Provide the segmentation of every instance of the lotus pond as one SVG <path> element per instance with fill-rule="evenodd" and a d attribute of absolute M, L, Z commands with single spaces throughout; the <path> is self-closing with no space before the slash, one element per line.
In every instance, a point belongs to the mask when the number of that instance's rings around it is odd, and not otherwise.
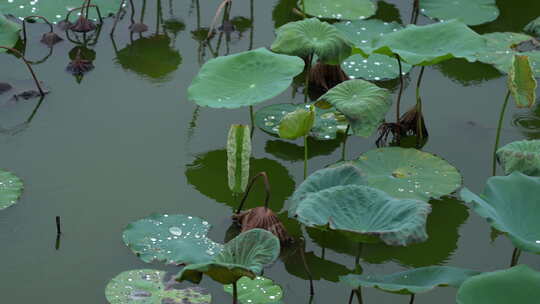
<path fill-rule="evenodd" d="M 253 303 L 458 303 L 462 304 L 537 303 L 540 280 L 540 110 L 536 80 L 540 77 L 540 2 L 533 0 L 482 0 L 452 1 L 430 0 L 257 0 L 92 0 L 4 0 L 0 2 L 0 252 L 2 302 L 10 303 Z"/>

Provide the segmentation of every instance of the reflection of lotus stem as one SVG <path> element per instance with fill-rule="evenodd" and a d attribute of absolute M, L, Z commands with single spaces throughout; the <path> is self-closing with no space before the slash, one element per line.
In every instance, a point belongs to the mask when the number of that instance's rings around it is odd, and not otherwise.
<path fill-rule="evenodd" d="M 510 91 L 508 91 L 504 101 L 503 106 L 501 110 L 497 129 L 496 138 L 495 144 L 493 152 L 492 169 L 492 176 L 496 175 L 496 153 L 499 145 L 502 126 L 504 120 L 504 116 L 505 112 L 509 99 L 510 95 Z"/>
<path fill-rule="evenodd" d="M 238 302 L 238 293 L 237 288 L 237 284 L 236 280 L 233 284 L 233 304 L 237 304 Z"/>
<path fill-rule="evenodd" d="M 120 4 L 120 6 L 116 14 L 113 26 L 111 30 L 110 35 L 113 36 L 120 18 L 121 13 L 123 8 L 125 4 L 125 0 L 122 0 Z"/>
<path fill-rule="evenodd" d="M 361 289 L 361 287 L 359 288 L 354 291 L 357 297 L 358 302 L 359 304 L 363 304 L 362 294 Z"/>
<path fill-rule="evenodd" d="M 302 236 L 300 239 L 302 243 L 302 247 L 300 249 L 300 253 L 303 264 L 310 283 L 310 295 L 313 296 L 315 292 L 314 291 L 313 277 L 311 271 L 308 266 L 307 261 L 305 257 L 305 241 Z"/>
<path fill-rule="evenodd" d="M 351 290 L 350 296 L 349 299 L 348 304 L 352 304 L 353 299 L 355 294 L 354 291 L 355 290 Z"/>
<path fill-rule="evenodd" d="M 399 55 L 400 54 L 395 54 L 395 56 L 398 62 L 399 69 L 400 89 L 397 97 L 396 108 L 396 123 L 399 123 L 400 117 L 400 107 L 401 99 L 403 91 L 404 84 L 403 79 L 402 68 L 401 59 Z"/>
<path fill-rule="evenodd" d="M 33 16 L 28 16 L 23 19 L 23 39 L 26 44 L 27 38 L 26 23 L 28 19 L 32 19 L 36 18 L 41 19 L 47 23 L 49 27 L 49 32 L 53 32 L 53 27 L 51 23 L 45 17 L 37 15 L 31 15 Z"/>
<path fill-rule="evenodd" d="M 8 47 L 4 46 L 0 46 L 0 48 L 8 50 L 18 55 L 19 55 L 26 65 L 30 72 L 38 90 L 41 96 L 44 96 L 45 94 L 33 70 L 30 64 L 26 59 L 22 53 L 15 49 Z"/>
<path fill-rule="evenodd" d="M 249 106 L 250 116 L 251 126 L 250 137 L 252 140 L 254 133 L 255 126 L 254 124 L 255 120 L 254 119 L 254 111 L 253 106 Z"/>
<path fill-rule="evenodd" d="M 415 294 L 411 294 L 410 299 L 410 300 L 409 304 L 413 304 L 415 299 Z"/>
<path fill-rule="evenodd" d="M 348 124 L 346 129 L 345 132 L 345 136 L 343 140 L 343 146 L 342 150 L 341 161 L 345 161 L 346 153 L 346 147 L 348 136 L 348 135 L 350 128 L 350 124 Z"/>
<path fill-rule="evenodd" d="M 227 4 L 232 3 L 232 0 L 223 0 L 221 4 L 218 6 L 217 10 L 210 27 L 209 30 L 208 34 L 207 39 L 210 39 L 211 38 L 211 34 L 214 29 L 215 25 L 216 25 L 217 19 L 219 15 L 223 9 Z"/>
<path fill-rule="evenodd" d="M 100 23 L 101 24 L 103 23 L 103 19 L 99 8 L 98 6 L 93 4 L 89 4 L 89 5 L 72 9 L 70 10 L 66 16 L 65 21 L 68 22 L 69 22 L 69 18 L 71 14 L 75 11 L 80 10 L 84 13 L 84 12 L 85 7 L 87 11 L 88 11 L 90 7 L 94 7 L 96 9 Z"/>
<path fill-rule="evenodd" d="M 522 251 L 520 249 L 516 248 L 515 248 L 512 255 L 512 259 L 511 262 L 510 267 L 516 266 L 518 262 Z"/>
<path fill-rule="evenodd" d="M 304 179 L 308 178 L 307 177 L 307 173 L 308 159 L 308 143 L 307 139 L 308 137 L 306 134 L 304 137 Z"/>
<path fill-rule="evenodd" d="M 412 24 L 416 24 L 419 14 L 420 7 L 419 6 L 419 0 L 414 0 L 413 5 L 413 6 L 410 23 Z"/>
<path fill-rule="evenodd" d="M 239 214 L 242 209 L 245 202 L 250 192 L 252 187 L 256 181 L 260 176 L 261 178 L 262 176 L 265 187 L 266 194 L 265 203 L 265 208 L 268 208 L 268 204 L 270 199 L 271 190 L 269 180 L 267 175 L 266 172 L 260 172 L 252 178 L 243 197 L 239 206 L 235 213 Z"/>
<path fill-rule="evenodd" d="M 417 138 L 418 144 L 419 146 L 419 143 L 423 138 L 424 137 L 422 125 L 423 121 L 422 108 L 422 103 L 420 95 L 420 87 L 422 79 L 424 74 L 425 66 L 422 66 L 418 79 L 416 89 L 416 105 L 417 111 L 420 115 L 417 121 L 416 129 L 417 133 Z"/>
<path fill-rule="evenodd" d="M 304 103 L 307 103 L 308 99 L 309 91 L 309 75 L 311 70 L 311 66 L 313 58 L 313 53 L 312 52 L 309 56 L 308 54 L 307 60 L 305 76 L 304 93 Z"/>

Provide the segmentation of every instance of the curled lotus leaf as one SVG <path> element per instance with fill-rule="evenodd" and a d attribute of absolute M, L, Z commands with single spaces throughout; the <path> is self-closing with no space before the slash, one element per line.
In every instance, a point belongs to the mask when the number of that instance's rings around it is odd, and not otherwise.
<path fill-rule="evenodd" d="M 222 250 L 222 245 L 214 242 L 208 238 L 206 236 L 211 226 L 208 222 L 200 218 L 181 214 L 154 214 L 148 217 L 138 220 L 129 224 L 123 232 L 123 239 L 125 244 L 143 261 L 149 263 L 155 261 L 163 262 L 173 264 L 187 264 L 200 263 L 209 261 Z"/>
<path fill-rule="evenodd" d="M 537 85 L 528 56 L 520 55 L 515 55 L 512 60 L 512 66 L 508 78 L 508 87 L 518 108 L 531 108 L 534 104 L 536 100 L 536 91 Z"/>
<path fill-rule="evenodd" d="M 2 4 L 0 4 L 0 45 L 3 46 L 12 47 L 16 44 L 19 39 L 19 33 L 21 30 L 21 26 L 13 21 L 7 19 L 2 13 L 1 8 Z M 6 49 L 0 49 L 0 53 L 6 52 Z"/>
<path fill-rule="evenodd" d="M 23 184 L 22 180 L 12 173 L 4 170 L 0 170 L 0 210 L 7 208 L 13 205 L 17 202 L 21 195 L 23 188 Z"/>
<path fill-rule="evenodd" d="M 538 287 L 540 284 L 540 272 L 535 271 L 524 265 L 519 265 L 508 269 L 491 272 L 487 272 L 470 278 L 464 282 L 458 290 L 457 299 L 457 304 L 496 304 L 519 303 L 536 303 L 540 297 L 540 290 Z"/>
<path fill-rule="evenodd" d="M 343 60 L 351 55 L 351 45 L 341 34 L 336 28 L 329 24 L 321 21 L 316 18 L 309 19 L 288 23 L 277 29 L 277 36 L 271 47 L 274 52 L 302 57 L 305 58 L 313 54 L 318 56 L 319 60 L 328 64 L 340 64 Z"/>
<path fill-rule="evenodd" d="M 320 18 L 330 19 L 347 20 L 365 19 L 375 14 L 377 7 L 376 3 L 370 0 L 334 0 L 330 1 L 324 0 L 301 0 L 300 6 L 306 14 Z"/>
<path fill-rule="evenodd" d="M 207 106 L 215 108 L 236 108 L 253 105 L 275 97 L 287 89 L 292 82 L 293 78 L 304 70 L 304 61 L 297 57 L 273 53 L 264 48 L 260 48 L 255 50 L 243 52 L 227 56 L 223 56 L 207 61 L 203 66 L 188 89 L 188 98 L 201 106 Z"/>
<path fill-rule="evenodd" d="M 191 287 L 182 289 L 176 284 L 174 280 L 171 281 L 166 279 L 166 272 L 152 269 L 141 269 L 123 272 L 118 275 L 109 282 L 105 290 L 105 294 L 107 301 L 111 304 L 131 304 L 135 303 L 154 304 L 182 304 L 186 303 L 199 304 L 210 304 L 212 297 L 203 289 L 199 287 Z"/>
<path fill-rule="evenodd" d="M 65 19 L 68 12 L 74 8 L 82 7 L 83 1 L 77 0 L 56 0 L 52 1 L 16 0 L 11 0 L 9 1 L 0 1 L 0 10 L 7 14 L 11 14 L 18 18 L 22 18 L 33 15 L 39 15 L 43 16 L 53 23 L 56 23 Z M 122 1 L 120 0 L 92 0 L 91 4 L 98 6 L 103 17 L 106 17 L 116 13 Z M 95 20 L 98 16 L 96 10 L 91 8 L 89 12 L 89 17 Z M 71 14 L 71 18 L 75 20 L 78 16 L 77 13 L 81 11 L 76 11 Z"/>
<path fill-rule="evenodd" d="M 268 278 L 258 276 L 253 279 L 247 277 L 243 277 L 238 280 L 238 299 L 241 304 L 272 304 L 278 302 L 282 298 L 283 294 L 281 287 Z M 223 287 L 226 293 L 233 294 L 233 285 L 227 285 Z"/>
<path fill-rule="evenodd" d="M 227 161 L 228 181 L 229 189 L 235 193 L 243 193 L 246 189 L 249 177 L 250 160 L 252 147 L 251 146 L 250 128 L 246 125 L 242 125 L 232 124 L 229 130 L 227 142 Z"/>
<path fill-rule="evenodd" d="M 366 175 L 369 186 L 380 189 L 393 196 L 399 198 L 411 198 L 426 201 L 432 198 L 438 198 L 452 193 L 462 186 L 462 177 L 458 170 L 445 160 L 432 154 L 414 149 L 403 148 L 399 147 L 388 147 L 368 151 L 352 162 Z"/>
<path fill-rule="evenodd" d="M 433 19 L 444 20 L 456 19 L 468 25 L 478 25 L 492 21 L 498 18 L 500 12 L 496 4 L 496 0 L 455 0 L 451 1 L 443 0 L 421 0 L 420 5 L 421 13 Z"/>
<path fill-rule="evenodd" d="M 483 195 L 479 196 L 465 188 L 460 191 L 460 195 L 463 200 L 471 204 L 472 208 L 477 214 L 486 219 L 492 227 L 508 236 L 514 245 L 516 247 L 529 252 L 540 254 L 540 222 L 537 220 L 540 215 L 540 204 L 538 204 L 538 198 L 540 194 L 540 178 L 527 176 L 519 172 L 514 172 L 507 176 L 496 176 L 488 179 Z"/>
<path fill-rule="evenodd" d="M 379 289 L 387 292 L 401 294 L 415 294 L 428 292 L 438 287 L 451 286 L 457 288 L 466 280 L 471 277 L 480 274 L 480 272 L 466 269 L 446 266 L 428 266 L 391 274 L 387 275 L 360 275 L 350 274 L 339 278 L 340 282 L 344 283 L 355 289 L 363 287 L 370 287 Z"/>
<path fill-rule="evenodd" d="M 307 136 L 314 124 L 316 115 L 313 106 L 311 106 L 307 109 L 302 107 L 292 112 L 285 115 L 281 121 L 278 128 L 278 133 L 281 138 L 290 139 L 296 139 L 300 137 Z"/>
<path fill-rule="evenodd" d="M 515 171 L 518 171 L 530 176 L 540 176 L 540 140 L 524 140 L 513 142 L 502 147 L 497 150 L 497 158 L 504 170 L 505 174 L 509 174 Z"/>

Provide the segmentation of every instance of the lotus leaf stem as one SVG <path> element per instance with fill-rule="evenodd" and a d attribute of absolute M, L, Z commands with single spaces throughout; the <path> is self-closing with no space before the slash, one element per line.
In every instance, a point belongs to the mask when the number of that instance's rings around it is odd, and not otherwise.
<path fill-rule="evenodd" d="M 252 187 L 259 177 L 262 177 L 265 187 L 266 194 L 265 203 L 265 208 L 268 208 L 268 204 L 270 199 L 271 191 L 271 189 L 268 177 L 266 172 L 260 172 L 252 178 L 242 199 L 238 208 L 235 212 L 235 214 L 239 214 L 240 213 L 249 194 L 252 188 Z"/>
<path fill-rule="evenodd" d="M 409 304 L 413 304 L 415 299 L 415 294 L 411 294 L 410 299 L 410 300 Z"/>
<path fill-rule="evenodd" d="M 255 127 L 254 122 L 255 124 L 254 114 L 254 110 L 253 106 L 249 106 L 250 116 L 251 126 L 250 135 L 251 139 L 253 138 Z"/>
<path fill-rule="evenodd" d="M 400 105 L 404 87 L 404 83 L 403 79 L 401 58 L 400 58 L 399 54 L 395 54 L 395 56 L 398 62 L 399 72 L 400 87 L 399 92 L 397 97 L 396 108 L 396 123 L 399 123 L 400 117 Z"/>
<path fill-rule="evenodd" d="M 355 290 L 351 290 L 350 296 L 349 297 L 348 304 L 352 304 L 353 299 L 355 294 L 354 291 Z"/>
<path fill-rule="evenodd" d="M 505 98 L 500 114 L 497 130 L 495 143 L 493 152 L 492 167 L 492 175 L 495 176 L 496 174 L 496 153 L 498 149 L 500 141 L 500 137 L 502 126 L 504 120 L 504 116 L 508 103 L 510 95 L 510 91 L 508 91 Z"/>
<path fill-rule="evenodd" d="M 233 304 L 237 304 L 238 302 L 238 297 L 237 282 L 234 282 L 233 285 Z"/>
<path fill-rule="evenodd" d="M 416 24 L 417 22 L 420 10 L 419 0 L 414 0 L 413 5 L 413 6 L 410 23 L 412 24 Z"/>
<path fill-rule="evenodd" d="M 31 15 L 33 16 L 28 16 L 24 18 L 22 23 L 23 33 L 23 39 L 26 44 L 27 38 L 26 24 L 28 19 L 34 19 L 36 18 L 41 19 L 47 23 L 49 27 L 49 32 L 53 32 L 53 26 L 49 21 L 48 19 L 42 16 L 36 15 Z"/>
<path fill-rule="evenodd" d="M 361 287 L 355 290 L 354 291 L 357 297 L 358 303 L 359 304 L 363 304 L 362 294 Z"/>
<path fill-rule="evenodd" d="M 511 262 L 510 267 L 516 266 L 518 262 L 522 252 L 521 249 L 515 248 L 512 254 L 512 258 Z"/>
<path fill-rule="evenodd" d="M 341 161 L 345 161 L 346 155 L 346 146 L 348 138 L 348 134 L 350 129 L 350 124 L 348 124 L 346 129 L 345 132 L 345 136 L 343 140 L 343 145 L 342 150 Z"/>
<path fill-rule="evenodd" d="M 422 125 L 423 121 L 422 108 L 422 101 L 420 95 L 420 88 L 425 69 L 425 66 L 422 66 L 418 77 L 416 89 L 416 103 L 417 113 L 419 113 L 419 117 L 417 120 L 417 127 L 416 125 L 417 131 L 417 139 L 418 141 L 422 140 L 424 136 L 423 131 Z M 418 144 L 419 146 L 419 141 Z"/>
<path fill-rule="evenodd" d="M 304 91 L 304 103 L 307 103 L 308 99 L 309 91 L 309 76 L 310 74 L 313 57 L 313 53 L 312 52 L 309 56 L 308 54 L 307 60 L 305 76 Z"/>
<path fill-rule="evenodd" d="M 307 262 L 305 255 L 305 241 L 302 236 L 301 239 L 302 245 L 300 249 L 300 253 L 303 265 L 309 280 L 310 284 L 310 295 L 312 296 L 315 294 L 313 280 L 313 276 Z"/>
<path fill-rule="evenodd" d="M 13 48 L 8 47 L 4 46 L 0 46 L 0 48 L 8 50 L 18 55 L 23 61 L 26 65 L 31 74 L 34 81 L 39 92 L 41 97 L 45 96 L 45 94 L 37 78 L 35 73 L 30 64 L 21 52 Z"/>

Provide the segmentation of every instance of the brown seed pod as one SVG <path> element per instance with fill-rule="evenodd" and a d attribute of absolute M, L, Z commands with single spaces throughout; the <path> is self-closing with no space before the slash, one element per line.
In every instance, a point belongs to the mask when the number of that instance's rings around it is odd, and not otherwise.
<path fill-rule="evenodd" d="M 238 214 L 233 215 L 233 218 L 241 228 L 243 232 L 253 229 L 258 228 L 266 230 L 272 233 L 283 243 L 287 243 L 292 241 L 292 239 L 287 232 L 285 228 L 275 213 L 271 209 L 264 207 L 257 207 L 242 212 Z"/>

